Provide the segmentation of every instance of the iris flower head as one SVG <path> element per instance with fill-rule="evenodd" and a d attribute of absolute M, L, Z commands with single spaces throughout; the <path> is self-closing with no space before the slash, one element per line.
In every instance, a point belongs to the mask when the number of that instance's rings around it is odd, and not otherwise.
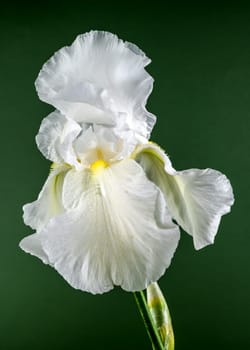
<path fill-rule="evenodd" d="M 222 215 L 228 213 L 233 202 L 232 188 L 226 176 L 212 169 L 192 169 L 176 172 L 164 151 L 157 144 L 148 141 L 156 120 L 155 116 L 147 111 L 145 105 L 153 85 L 153 79 L 144 68 L 151 62 L 136 45 L 121 40 L 109 32 L 91 31 L 76 38 L 72 45 L 59 50 L 45 63 L 36 81 L 36 89 L 41 100 L 54 106 L 55 110 L 42 121 L 36 140 L 38 148 L 46 158 L 53 162 L 50 173 L 36 201 L 24 205 L 24 222 L 36 232 L 24 238 L 19 245 L 23 250 L 37 257 L 57 270 L 72 287 L 95 294 L 106 292 L 119 285 L 126 291 L 137 291 L 146 288 L 149 284 L 158 280 L 169 266 L 178 244 L 180 233 L 179 225 L 193 237 L 195 249 L 199 249 L 213 243 Z"/>

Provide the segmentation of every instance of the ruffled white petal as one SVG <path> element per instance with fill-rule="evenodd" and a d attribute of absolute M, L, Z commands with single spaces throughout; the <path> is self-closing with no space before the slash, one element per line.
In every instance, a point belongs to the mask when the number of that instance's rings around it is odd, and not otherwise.
<path fill-rule="evenodd" d="M 39 132 L 36 138 L 37 145 L 39 149 L 46 158 L 54 162 L 59 163 L 69 163 L 67 164 L 78 166 L 78 161 L 75 152 L 73 148 L 73 143 L 81 131 L 81 128 L 79 124 L 73 120 L 69 119 L 64 116 L 58 111 L 53 111 L 50 115 L 43 119 L 40 127 Z"/>
<path fill-rule="evenodd" d="M 37 233 L 25 237 L 22 241 L 21 241 L 19 245 L 21 249 L 22 249 L 26 252 L 31 254 L 41 259 L 45 264 L 49 264 L 49 261 L 47 255 L 43 249 L 41 243 L 40 239 L 40 235 Z"/>
<path fill-rule="evenodd" d="M 64 166 L 60 166 L 53 169 L 50 174 L 39 195 L 37 200 L 31 203 L 29 203 L 23 206 L 23 212 L 24 210 L 23 218 L 26 225 L 28 225 L 35 230 L 40 231 L 48 222 L 53 216 L 57 215 L 63 211 L 62 200 L 61 201 L 62 188 L 63 182 L 65 175 L 69 168 Z"/>
<path fill-rule="evenodd" d="M 72 169 L 65 175 L 63 194 L 63 204 L 67 208 L 67 212 L 51 220 L 41 233 L 40 237 L 43 249 L 46 253 L 51 265 L 75 288 L 94 293 L 102 293 L 108 291 L 116 284 L 128 291 L 141 290 L 153 281 L 158 280 L 170 263 L 179 239 L 179 229 L 171 220 L 166 210 L 166 206 L 163 196 L 158 188 L 148 180 L 140 166 L 132 160 L 124 160 L 93 174 L 89 171 L 81 172 Z"/>
<path fill-rule="evenodd" d="M 155 117 L 145 109 L 147 99 L 152 90 L 153 79 L 143 68 L 151 62 L 140 49 L 131 43 L 124 42 L 111 33 L 99 31 L 92 31 L 77 37 L 71 46 L 65 47 L 54 54 L 43 67 L 36 81 L 36 86 L 40 99 L 53 105 L 64 114 L 80 122 L 91 123 L 97 123 L 107 125 L 115 125 L 119 128 L 129 128 L 147 139 L 155 122 Z"/>
<path fill-rule="evenodd" d="M 134 156 L 145 170 L 150 180 L 154 182 L 163 192 L 169 209 L 173 217 L 184 230 L 193 236 L 195 249 L 200 249 L 208 245 L 213 243 L 222 215 L 227 214 L 234 201 L 234 197 L 230 183 L 226 176 L 218 171 L 211 169 L 193 169 L 182 171 L 177 171 L 173 168 L 169 159 L 159 147 L 153 144 L 139 147 L 135 153 Z"/>

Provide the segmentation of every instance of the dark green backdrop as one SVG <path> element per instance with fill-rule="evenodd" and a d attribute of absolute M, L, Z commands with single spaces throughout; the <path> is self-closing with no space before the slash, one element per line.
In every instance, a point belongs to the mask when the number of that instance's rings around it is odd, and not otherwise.
<path fill-rule="evenodd" d="M 69 1 L 38 4 L 0 5 L 0 72 L 1 180 L 0 327 L 0 350 L 38 349 L 151 349 L 134 301 L 133 296 L 118 289 L 105 295 L 95 296 L 72 289 L 55 271 L 19 249 L 18 242 L 32 231 L 22 223 L 22 205 L 35 199 L 47 176 L 49 164 L 36 149 L 34 138 L 38 130 L 41 120 L 53 109 L 38 100 L 33 83 L 43 63 L 58 49 L 72 42 L 76 35 L 94 29 L 109 30 L 122 38 L 135 43 L 153 59 L 148 69 L 155 79 L 154 90 L 148 104 L 148 109 L 158 116 L 158 120 L 151 138 L 166 149 L 177 169 L 212 167 L 226 173 L 233 184 L 236 200 L 231 214 L 224 217 L 214 245 L 198 252 L 193 249 L 191 237 L 184 233 L 172 264 L 160 284 L 166 296 L 171 310 L 176 338 L 176 350 L 246 349 L 250 347 L 249 324 L 250 269 L 249 264 L 250 237 L 248 228 L 250 171 L 249 155 L 250 137 L 250 8 L 240 4 L 234 5 L 213 4 L 207 5 L 172 3 L 155 1 L 114 3 L 108 2 L 85 1 L 79 2 Z"/>

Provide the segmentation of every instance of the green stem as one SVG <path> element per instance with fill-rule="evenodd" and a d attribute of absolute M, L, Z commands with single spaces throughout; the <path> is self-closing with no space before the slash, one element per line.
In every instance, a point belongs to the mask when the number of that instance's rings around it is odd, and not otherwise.
<path fill-rule="evenodd" d="M 139 291 L 141 292 L 134 292 L 134 296 L 139 310 L 144 322 L 145 327 L 152 344 L 153 349 L 156 350 L 164 350 L 164 347 L 161 340 L 160 336 L 153 320 L 147 304 L 146 298 L 145 297 L 143 291 Z"/>

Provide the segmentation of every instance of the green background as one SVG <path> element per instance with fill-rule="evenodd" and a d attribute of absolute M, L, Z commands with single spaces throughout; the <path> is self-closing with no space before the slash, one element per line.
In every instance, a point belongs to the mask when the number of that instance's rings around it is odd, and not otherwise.
<path fill-rule="evenodd" d="M 201 168 L 210 167 L 224 172 L 230 179 L 234 188 L 236 201 L 231 214 L 224 216 L 214 245 L 197 252 L 193 248 L 191 239 L 184 231 L 172 264 L 160 283 L 171 310 L 176 338 L 176 350 L 237 349 L 246 349 L 250 346 L 249 323 L 250 268 L 249 259 L 250 236 L 248 227 L 250 170 L 249 156 L 250 136 L 250 7 L 237 2 L 233 4 L 204 4 L 155 1 L 135 2 L 123 2 L 70 1 L 45 3 L 1 5 L 0 18 L 0 53 L 1 197 L 0 314 L 0 349 L 6 350 L 11 349 L 150 349 L 150 345 L 134 302 L 133 295 L 118 289 L 100 296 L 95 296 L 72 289 L 55 271 L 19 249 L 18 242 L 32 231 L 22 223 L 22 205 L 35 199 L 48 174 L 49 163 L 37 150 L 34 138 L 42 120 L 53 108 L 39 101 L 34 88 L 34 81 L 43 63 L 58 49 L 72 42 L 76 35 L 94 29 L 106 30 L 116 33 L 119 37 L 137 44 L 153 60 L 148 69 L 155 79 L 154 90 L 148 102 L 148 109 L 158 116 L 158 120 L 151 138 L 167 150 L 176 169 Z"/>

